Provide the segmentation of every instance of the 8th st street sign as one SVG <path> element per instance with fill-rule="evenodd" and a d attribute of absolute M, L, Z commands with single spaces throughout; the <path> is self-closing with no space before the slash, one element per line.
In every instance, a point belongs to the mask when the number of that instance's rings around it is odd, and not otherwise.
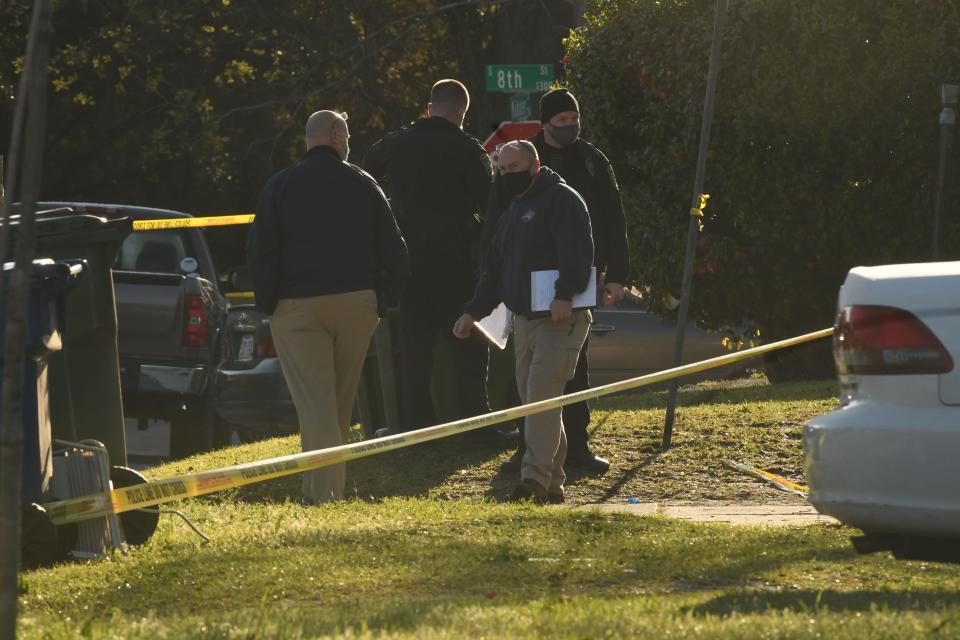
<path fill-rule="evenodd" d="M 554 81 L 554 68 L 552 64 L 515 64 L 511 65 L 485 65 L 486 90 L 492 92 L 521 93 L 547 92 Z"/>

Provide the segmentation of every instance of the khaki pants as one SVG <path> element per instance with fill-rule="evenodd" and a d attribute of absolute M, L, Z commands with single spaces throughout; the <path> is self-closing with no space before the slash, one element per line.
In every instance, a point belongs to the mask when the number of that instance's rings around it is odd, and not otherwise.
<path fill-rule="evenodd" d="M 572 318 L 555 323 L 550 317 L 531 319 L 519 315 L 514 318 L 515 367 L 518 390 L 524 404 L 556 397 L 562 394 L 566 384 L 574 375 L 580 349 L 586 338 L 592 318 L 589 310 L 574 311 Z M 565 479 L 563 468 L 567 447 L 560 408 L 525 417 L 525 435 L 526 451 L 522 460 L 521 477 L 533 479 L 551 493 L 562 493 Z"/>
<path fill-rule="evenodd" d="M 303 451 L 310 451 L 341 445 L 346 441 L 358 384 L 371 338 L 379 322 L 376 297 L 372 289 L 300 299 L 282 299 L 270 319 L 272 332 L 280 362 L 298 414 Z M 304 497 L 318 503 L 342 498 L 345 482 L 345 463 L 303 473 L 302 490 Z"/>

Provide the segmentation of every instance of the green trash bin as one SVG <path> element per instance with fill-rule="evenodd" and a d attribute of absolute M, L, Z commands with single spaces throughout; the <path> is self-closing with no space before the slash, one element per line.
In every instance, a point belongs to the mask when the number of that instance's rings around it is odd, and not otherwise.
<path fill-rule="evenodd" d="M 89 215 L 74 214 L 65 209 L 38 213 L 36 220 L 36 254 L 56 259 L 83 259 L 86 264 L 85 274 L 65 301 L 65 325 L 62 331 L 63 349 L 51 357 L 48 368 L 52 434 L 54 438 L 73 441 L 95 439 L 106 445 L 112 465 L 125 465 L 127 461 L 117 344 L 118 330 L 111 268 L 123 242 L 133 227 L 129 218 L 111 220 Z"/>

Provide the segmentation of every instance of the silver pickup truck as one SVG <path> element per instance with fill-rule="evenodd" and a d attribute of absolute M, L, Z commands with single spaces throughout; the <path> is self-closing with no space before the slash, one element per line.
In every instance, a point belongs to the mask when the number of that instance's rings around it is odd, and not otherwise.
<path fill-rule="evenodd" d="M 230 434 L 220 428 L 213 405 L 212 382 L 220 356 L 221 329 L 228 305 L 219 288 L 216 270 L 202 230 L 190 228 L 174 228 L 134 232 L 124 240 L 113 268 L 118 325 L 118 342 L 124 414 L 145 428 L 149 418 L 168 420 L 171 424 L 170 451 L 172 457 L 180 457 L 207 450 L 225 443 Z M 183 219 L 192 217 L 179 211 L 122 205 L 63 202 L 43 202 L 43 208 L 69 207 L 76 212 L 109 218 L 128 217 L 134 220 Z"/>

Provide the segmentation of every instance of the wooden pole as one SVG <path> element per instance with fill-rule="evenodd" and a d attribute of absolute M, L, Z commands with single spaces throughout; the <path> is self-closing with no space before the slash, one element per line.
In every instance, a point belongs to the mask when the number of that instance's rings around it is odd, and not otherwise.
<path fill-rule="evenodd" d="M 15 640 L 16 634 L 21 513 L 21 484 L 23 445 L 22 402 L 24 379 L 24 343 L 26 336 L 26 313 L 35 240 L 34 235 L 35 206 L 39 196 L 47 120 L 47 68 L 52 30 L 50 0 L 35 0 L 25 64 L 21 87 L 26 89 L 18 96 L 17 112 L 25 101 L 29 106 L 23 143 L 23 167 L 11 166 L 11 174 L 19 174 L 19 189 L 11 193 L 10 201 L 17 195 L 21 202 L 14 267 L 6 296 L 6 316 L 4 366 L 0 404 L 0 640 Z M 3 227 L 6 231 L 2 238 L 5 253 L 9 232 L 8 202 L 4 205 Z M 11 158 L 17 157 L 14 153 L 16 146 L 11 146 Z M 11 136 L 11 142 L 17 142 L 19 137 Z"/>
<path fill-rule="evenodd" d="M 699 234 L 700 219 L 692 214 L 694 209 L 699 210 L 700 199 L 704 188 L 706 163 L 712 123 L 716 89 L 720 62 L 721 45 L 729 0 L 716 0 L 715 19 L 701 129 L 699 150 L 688 227 L 681 295 L 675 340 L 673 367 L 681 365 L 691 292 L 697 238 Z M 670 448 L 676 407 L 678 386 L 677 381 L 672 381 L 670 386 L 662 443 L 663 450 Z"/>

